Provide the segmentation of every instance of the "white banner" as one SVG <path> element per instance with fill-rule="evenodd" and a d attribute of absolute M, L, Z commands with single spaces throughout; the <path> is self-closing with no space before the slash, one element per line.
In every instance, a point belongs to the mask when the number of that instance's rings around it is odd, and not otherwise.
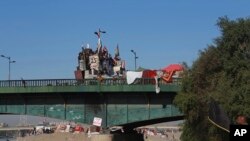
<path fill-rule="evenodd" d="M 86 70 L 86 65 L 84 60 L 80 60 L 79 63 L 80 63 L 80 67 L 79 67 L 81 71 Z"/>
<path fill-rule="evenodd" d="M 91 55 L 93 56 L 89 56 L 89 58 L 90 68 L 95 70 L 99 70 L 99 59 L 98 55 Z"/>
<path fill-rule="evenodd" d="M 94 117 L 93 124 L 94 125 L 100 127 L 102 123 L 102 118 Z"/>

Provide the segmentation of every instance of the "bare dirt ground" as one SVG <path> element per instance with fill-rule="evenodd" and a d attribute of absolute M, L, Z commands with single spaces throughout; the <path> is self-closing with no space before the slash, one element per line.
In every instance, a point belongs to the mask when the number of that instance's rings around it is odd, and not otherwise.
<path fill-rule="evenodd" d="M 43 134 L 34 136 L 30 136 L 22 137 L 17 138 L 17 141 L 129 141 L 137 141 L 133 139 L 128 139 L 132 137 L 115 136 L 108 134 L 91 135 L 91 137 L 88 137 L 88 135 L 84 133 L 77 134 L 67 133 L 55 133 L 51 134 Z"/>
<path fill-rule="evenodd" d="M 86 134 L 82 133 L 77 134 L 67 133 L 53 133 L 51 134 L 44 134 L 32 136 L 21 137 L 17 138 L 17 141 L 90 141 L 90 137 L 89 139 Z"/>
<path fill-rule="evenodd" d="M 90 137 L 85 133 L 80 133 L 76 134 L 70 133 L 54 133 L 50 134 L 43 134 L 34 136 L 30 136 L 22 137 L 17 138 L 17 141 L 126 141 L 125 138 L 121 137 L 114 139 L 115 138 L 111 135 L 106 135 L 108 134 L 102 135 L 93 135 Z M 177 134 L 166 137 L 164 136 L 150 136 L 144 137 L 144 141 L 179 141 L 180 133 L 177 133 Z"/>
<path fill-rule="evenodd" d="M 47 134 L 34 135 L 23 137 L 21 137 L 17 138 L 17 141 L 129 141 L 139 141 L 132 137 L 128 137 L 128 136 L 121 134 L 123 135 L 113 136 L 115 135 L 106 134 L 92 135 L 90 136 L 86 133 L 88 132 L 73 133 L 63 132 L 53 132 L 55 133 Z M 158 135 L 153 135 L 145 134 L 144 137 L 144 141 L 180 141 L 180 138 L 181 132 L 177 131 L 178 132 L 173 132 L 170 130 L 165 133 L 166 134 Z M 147 126 L 144 128 L 153 129 L 155 127 L 159 129 L 163 128 L 169 129 L 166 127 L 172 126 L 165 123 L 164 123 L 157 125 L 159 124 L 148 126 L 147 128 Z"/>

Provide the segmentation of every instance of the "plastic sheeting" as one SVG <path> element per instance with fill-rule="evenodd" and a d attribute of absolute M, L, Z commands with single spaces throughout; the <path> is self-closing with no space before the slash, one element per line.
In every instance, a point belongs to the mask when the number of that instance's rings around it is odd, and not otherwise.
<path fill-rule="evenodd" d="M 178 71 L 183 71 L 184 69 L 184 67 L 180 64 L 171 64 L 169 65 L 162 69 L 162 70 L 167 72 Z"/>
<path fill-rule="evenodd" d="M 127 71 L 127 76 L 126 74 L 127 78 L 127 82 L 128 84 L 132 84 L 134 82 L 136 78 L 142 78 L 143 71 L 139 72 L 129 71 Z"/>

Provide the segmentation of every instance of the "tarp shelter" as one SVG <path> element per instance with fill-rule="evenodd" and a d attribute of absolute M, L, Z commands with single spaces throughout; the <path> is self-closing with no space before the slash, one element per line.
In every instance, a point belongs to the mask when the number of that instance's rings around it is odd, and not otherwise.
<path fill-rule="evenodd" d="M 167 72 L 178 71 L 183 71 L 184 69 L 184 67 L 180 64 L 171 64 L 169 65 L 162 69 L 162 70 Z"/>
<path fill-rule="evenodd" d="M 142 76 L 144 78 L 154 78 L 156 75 L 156 71 L 154 70 L 144 70 Z"/>

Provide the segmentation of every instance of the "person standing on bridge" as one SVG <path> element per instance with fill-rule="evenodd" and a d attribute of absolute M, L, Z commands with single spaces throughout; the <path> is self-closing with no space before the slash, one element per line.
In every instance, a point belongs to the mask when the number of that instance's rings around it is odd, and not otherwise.
<path fill-rule="evenodd" d="M 25 88 L 26 86 L 26 81 L 22 78 L 21 77 L 22 84 Z"/>

